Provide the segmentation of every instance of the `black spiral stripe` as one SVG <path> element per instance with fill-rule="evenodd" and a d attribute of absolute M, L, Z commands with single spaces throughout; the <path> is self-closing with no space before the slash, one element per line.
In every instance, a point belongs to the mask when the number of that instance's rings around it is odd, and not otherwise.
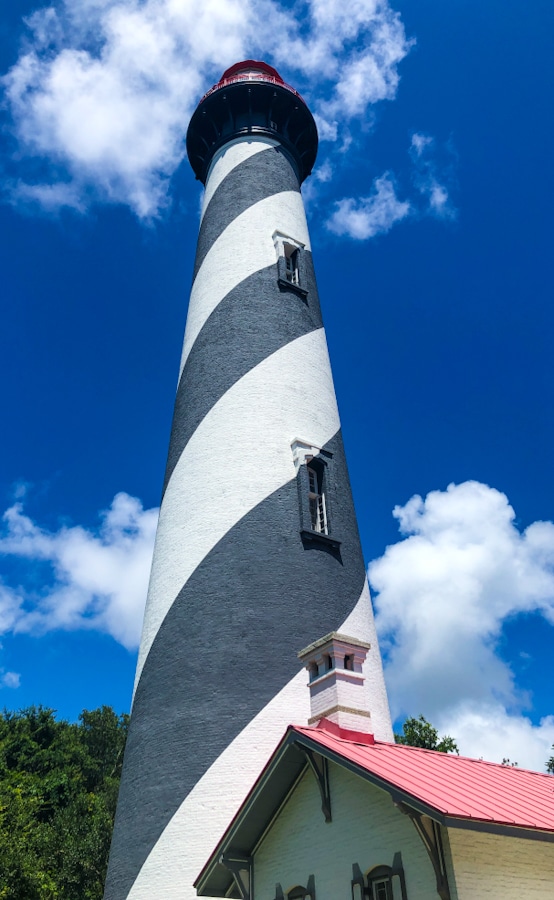
<path fill-rule="evenodd" d="M 126 897 L 139 871 L 168 822 L 199 779 L 230 742 L 298 671 L 297 650 L 310 643 L 314 636 L 338 629 L 361 595 L 365 574 L 340 431 L 326 447 L 332 454 L 335 476 L 331 490 L 334 529 L 342 539 L 340 560 L 319 545 L 306 550 L 299 535 L 297 482 L 289 482 L 245 516 L 208 554 L 178 596 L 152 644 L 136 693 L 125 759 L 125 771 L 133 775 L 122 780 L 112 855 L 118 864 L 111 867 L 110 898 Z M 164 773 L 161 779 L 153 779 L 153 772 Z"/>

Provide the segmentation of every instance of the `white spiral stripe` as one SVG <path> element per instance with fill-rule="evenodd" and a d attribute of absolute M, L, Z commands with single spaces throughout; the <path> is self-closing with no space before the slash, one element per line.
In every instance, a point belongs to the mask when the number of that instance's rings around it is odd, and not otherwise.
<path fill-rule="evenodd" d="M 194 343 L 206 320 L 228 293 L 245 279 L 277 261 L 273 235 L 276 230 L 283 233 L 309 248 L 309 237 L 302 197 L 298 191 L 285 191 L 260 200 L 238 215 L 225 229 L 214 242 L 207 253 L 197 274 L 191 292 L 179 378 Z"/>
<path fill-rule="evenodd" d="M 268 357 L 238 380 L 212 407 L 189 440 L 170 478 L 161 507 L 135 683 L 136 688 L 146 658 L 160 626 L 174 601 L 196 568 L 215 545 L 239 520 L 269 495 L 296 476 L 290 443 L 301 434 L 322 448 L 336 433 L 340 426 L 324 330 L 322 328 L 295 339 Z"/>
<path fill-rule="evenodd" d="M 259 136 L 248 139 L 238 138 L 234 141 L 227 144 L 215 155 L 210 167 L 203 199 L 201 216 L 201 220 L 215 192 L 227 176 L 239 165 L 256 154 L 271 147 L 279 146 L 278 141 Z"/>

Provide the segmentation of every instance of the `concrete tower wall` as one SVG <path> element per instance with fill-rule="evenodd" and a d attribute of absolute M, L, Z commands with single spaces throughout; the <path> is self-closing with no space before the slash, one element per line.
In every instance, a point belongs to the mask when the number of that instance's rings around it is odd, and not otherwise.
<path fill-rule="evenodd" d="M 306 723 L 310 713 L 306 671 L 300 669 L 296 652 L 321 635 L 337 629 L 372 643 L 365 666 L 374 730 L 378 738 L 391 739 L 392 732 L 343 445 L 298 176 L 293 162 L 276 140 L 246 138 L 226 144 L 214 157 L 207 183 L 164 488 L 135 687 L 135 692 L 105 895 L 106 900 L 188 900 L 196 895 L 191 884 L 289 722 Z M 304 480 L 306 468 L 292 452 L 298 439 L 314 447 L 325 470 L 325 489 L 330 526 L 329 540 L 306 534 Z M 281 280 L 274 234 L 284 235 L 300 245 L 301 291 Z"/>

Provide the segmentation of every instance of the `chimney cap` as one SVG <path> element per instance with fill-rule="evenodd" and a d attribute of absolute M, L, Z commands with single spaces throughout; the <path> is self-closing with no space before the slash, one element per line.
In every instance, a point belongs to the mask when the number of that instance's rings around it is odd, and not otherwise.
<path fill-rule="evenodd" d="M 297 657 L 301 660 L 316 650 L 332 642 L 340 643 L 346 645 L 350 645 L 367 650 L 371 647 L 370 643 L 362 641 L 357 638 L 333 631 L 312 643 L 302 650 L 298 652 Z"/>

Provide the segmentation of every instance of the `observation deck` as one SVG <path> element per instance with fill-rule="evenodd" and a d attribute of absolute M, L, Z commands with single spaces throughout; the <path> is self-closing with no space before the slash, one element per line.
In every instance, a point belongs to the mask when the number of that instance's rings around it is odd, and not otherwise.
<path fill-rule="evenodd" d="M 316 124 L 308 107 L 299 93 L 282 79 L 277 70 L 262 61 L 246 60 L 232 66 L 224 72 L 219 82 L 202 97 L 192 117 L 187 134 L 187 151 L 189 160 L 197 178 L 205 184 L 211 162 L 216 152 L 227 143 L 242 136 L 259 135 L 274 138 L 291 158 L 301 182 L 311 173 L 317 155 L 318 139 Z"/>

